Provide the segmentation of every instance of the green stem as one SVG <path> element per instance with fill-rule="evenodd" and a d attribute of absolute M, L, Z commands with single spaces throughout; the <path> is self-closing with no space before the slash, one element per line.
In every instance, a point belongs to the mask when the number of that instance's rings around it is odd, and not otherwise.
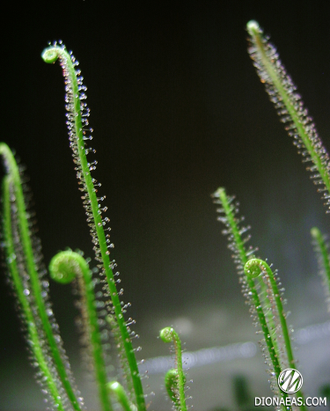
<path fill-rule="evenodd" d="M 39 338 L 38 330 L 27 296 L 27 291 L 24 291 L 24 287 L 21 279 L 17 265 L 17 255 L 16 257 L 12 228 L 11 207 L 10 192 L 15 191 L 13 187 L 11 175 L 6 175 L 3 180 L 3 226 L 4 238 L 6 246 L 6 259 L 13 282 L 14 288 L 23 313 L 27 330 L 31 344 L 29 345 L 34 355 L 40 369 L 45 378 L 43 380 L 48 389 L 48 392 L 58 410 L 63 411 L 65 409 L 58 389 L 53 374 L 50 369 L 44 355 L 41 342 Z"/>
<path fill-rule="evenodd" d="M 94 285 L 92 279 L 92 274 L 86 261 L 81 255 L 71 250 L 60 252 L 53 257 L 49 265 L 50 276 L 58 282 L 67 283 L 71 281 L 77 275 L 81 293 L 85 301 L 84 308 L 86 311 L 88 324 L 87 324 L 94 364 L 96 379 L 99 391 L 101 405 L 104 411 L 111 411 L 112 408 L 107 389 L 107 377 L 101 339 L 96 308 L 94 292 Z"/>
<path fill-rule="evenodd" d="M 162 340 L 166 343 L 173 342 L 174 344 L 176 356 L 177 378 L 177 384 L 173 387 L 172 385 L 172 392 L 178 396 L 176 405 L 179 411 L 186 411 L 187 409 L 185 395 L 184 391 L 185 389 L 185 376 L 183 370 L 182 362 L 182 358 L 181 341 L 176 331 L 171 327 L 166 327 L 160 331 L 160 336 Z M 175 393 L 176 389 L 178 392 L 177 394 Z M 166 388 L 169 389 L 169 387 Z"/>
<path fill-rule="evenodd" d="M 84 140 L 85 133 L 84 128 L 86 121 L 83 125 L 81 109 L 82 105 L 80 98 L 80 90 L 75 69 L 70 56 L 64 47 L 54 45 L 44 50 L 42 57 L 46 63 L 52 63 L 59 57 L 66 81 L 67 96 L 69 101 L 68 107 L 69 113 L 69 134 L 74 154 L 74 160 L 77 165 L 77 173 L 83 187 L 87 194 L 87 199 L 85 198 L 85 205 L 87 217 L 90 223 L 92 240 L 95 245 L 96 259 L 101 262 L 106 276 L 115 315 L 121 337 L 121 345 L 123 346 L 127 362 L 129 366 L 131 379 L 133 383 L 137 406 L 139 411 L 146 411 L 145 400 L 137 363 L 130 336 L 123 313 L 112 270 L 112 264 L 109 257 L 110 252 L 108 249 L 105 232 L 103 227 L 107 220 L 102 219 L 100 206 L 96 194 L 97 191 L 94 186 L 90 166 L 87 161 Z"/>
<path fill-rule="evenodd" d="M 261 77 L 261 81 L 269 85 L 274 88 L 277 95 L 277 99 L 271 98 L 275 101 L 278 108 L 285 108 L 288 112 L 278 111 L 286 123 L 292 121 L 292 126 L 287 127 L 287 130 L 295 129 L 307 151 L 321 178 L 328 193 L 330 193 L 330 177 L 328 172 L 329 162 L 329 157 L 320 140 L 316 132 L 315 127 L 311 120 L 307 115 L 299 96 L 294 93 L 295 88 L 277 57 L 273 52 L 271 56 L 269 52 L 270 48 L 269 44 L 263 37 L 263 32 L 260 28 L 258 23 L 254 21 L 250 21 L 247 25 L 247 29 L 251 37 L 251 40 L 256 49 L 256 53 L 251 52 L 251 57 L 259 63 L 258 72 Z M 290 120 L 282 116 L 287 114 L 289 115 Z M 320 183 L 316 180 L 316 184 Z M 316 179 L 316 176 L 311 177 Z"/>
<path fill-rule="evenodd" d="M 245 275 L 244 278 L 248 287 L 248 291 L 244 291 L 250 301 L 251 300 L 256 311 L 261 328 L 263 332 L 270 357 L 276 376 L 278 377 L 281 370 L 278 357 L 277 357 L 270 331 L 268 327 L 261 303 L 253 279 L 249 276 Z M 233 237 L 233 243 L 240 262 L 240 267 L 244 267 L 249 260 L 245 249 L 244 242 L 241 236 L 237 221 L 234 212 L 235 207 L 230 202 L 224 188 L 219 188 L 213 196 L 218 197 L 223 207 L 223 211 L 226 217 L 227 224 Z"/>
<path fill-rule="evenodd" d="M 284 346 L 286 351 L 288 363 L 290 368 L 296 368 L 296 363 L 294 359 L 291 343 L 288 327 L 287 325 L 285 312 L 283 307 L 282 300 L 274 275 L 271 269 L 267 263 L 263 260 L 254 258 L 248 261 L 245 265 L 244 270 L 247 276 L 251 277 L 252 280 L 260 275 L 267 276 L 270 282 L 271 287 L 272 295 L 275 301 L 277 312 L 272 315 L 277 315 L 280 321 L 281 328 L 284 341 Z M 303 398 L 302 392 L 298 390 L 297 395 Z M 305 411 L 305 406 L 301 405 L 300 409 Z M 277 340 L 278 336 L 275 334 L 274 336 Z"/>
<path fill-rule="evenodd" d="M 242 270 L 244 275 L 243 290 L 244 294 L 255 311 L 262 331 L 267 348 L 271 364 L 269 364 L 273 369 L 277 380 L 281 371 L 281 367 L 279 362 L 279 358 L 277 354 L 276 343 L 274 343 L 274 337 L 269 328 L 267 323 L 265 314 L 253 279 L 249 274 L 247 276 L 244 268 L 251 257 L 251 252 L 248 257 L 244 244 L 246 244 L 240 233 L 241 231 L 238 225 L 238 219 L 235 215 L 235 206 L 228 197 L 224 188 L 220 188 L 215 192 L 214 197 L 219 199 L 223 208 L 221 211 L 226 217 L 221 217 L 221 221 L 226 225 L 228 233 L 233 239 L 230 245 L 230 249 L 234 251 L 234 258 L 240 275 Z M 287 395 L 281 392 L 281 395 L 285 396 Z"/>
<path fill-rule="evenodd" d="M 251 277 L 252 279 L 257 277 L 260 275 L 267 276 L 270 282 L 271 287 L 272 291 L 272 296 L 275 301 L 277 309 L 277 313 L 280 321 L 287 357 L 289 367 L 295 368 L 295 361 L 293 355 L 289 333 L 288 329 L 284 310 L 281 297 L 278 289 L 277 284 L 272 271 L 268 264 L 263 260 L 254 258 L 250 260 L 246 263 L 244 268 L 246 275 Z"/>
<path fill-rule="evenodd" d="M 49 320 L 42 294 L 42 288 L 39 279 L 37 268 L 35 262 L 28 224 L 27 216 L 22 187 L 18 167 L 12 153 L 6 144 L 0 142 L 0 153 L 3 157 L 4 161 L 12 182 L 16 199 L 18 223 L 19 233 L 27 271 L 31 282 L 31 287 L 42 326 L 46 336 L 54 361 L 59 377 L 70 401 L 75 411 L 81 410 L 78 400 L 71 384 L 72 380 L 69 376 L 53 332 L 52 325 Z"/>
<path fill-rule="evenodd" d="M 221 187 L 214 193 L 214 197 L 219 198 L 220 202 L 223 207 L 223 211 L 225 215 L 226 225 L 230 230 L 233 236 L 233 244 L 235 248 L 236 253 L 240 262 L 240 266 L 239 269 L 243 269 L 244 265 L 248 261 L 248 257 L 245 249 L 244 242 L 241 236 L 239 228 L 238 229 L 237 219 L 234 212 L 235 208 L 231 203 L 226 193 L 225 189 Z"/>
<path fill-rule="evenodd" d="M 330 263 L 327 244 L 326 243 L 324 237 L 321 232 L 316 226 L 311 229 L 311 234 L 314 240 L 316 245 L 315 249 L 319 255 L 319 259 L 318 263 L 319 265 L 320 273 L 323 279 L 324 286 L 327 289 L 328 311 L 330 311 Z"/>
<path fill-rule="evenodd" d="M 127 395 L 123 387 L 119 382 L 115 381 L 107 383 L 108 390 L 109 392 L 116 397 L 118 401 L 121 405 L 124 411 L 133 411 Z"/>
<path fill-rule="evenodd" d="M 167 392 L 174 405 L 177 410 L 180 410 L 180 397 L 178 394 L 179 386 L 178 388 L 179 380 L 179 374 L 177 369 L 173 368 L 173 369 L 168 370 L 166 374 L 164 379 L 165 385 Z M 184 379 L 184 383 L 185 385 L 185 381 Z"/>
<path fill-rule="evenodd" d="M 264 302 L 264 310 L 265 316 L 273 343 L 274 347 L 274 351 L 276 352 L 276 355 L 279 360 L 280 366 L 281 364 L 281 355 L 279 345 L 278 345 L 276 336 L 277 332 L 275 320 L 273 313 L 272 305 L 270 301 L 267 297 L 268 293 L 268 287 L 266 283 L 264 282 L 263 278 L 258 277 L 256 279 L 260 288 L 260 292 L 259 293 L 260 297 L 259 300 Z M 265 296 L 265 298 L 262 297 Z"/>

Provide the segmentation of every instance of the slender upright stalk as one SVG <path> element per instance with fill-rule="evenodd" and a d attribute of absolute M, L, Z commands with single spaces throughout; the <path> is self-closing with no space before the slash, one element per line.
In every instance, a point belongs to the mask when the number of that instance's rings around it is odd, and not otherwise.
<path fill-rule="evenodd" d="M 328 306 L 328 310 L 330 313 L 330 264 L 329 249 L 329 245 L 326 241 L 324 236 L 321 232 L 316 226 L 311 229 L 311 234 L 314 241 L 315 247 L 315 251 L 317 255 L 319 270 L 321 276 L 323 280 L 323 283 L 326 294 L 326 301 Z"/>
<path fill-rule="evenodd" d="M 55 320 L 49 321 L 52 316 L 52 311 L 50 307 L 46 307 L 46 300 L 44 296 L 45 291 L 40 283 L 38 268 L 36 262 L 40 258 L 34 255 L 26 209 L 21 181 L 17 164 L 11 151 L 5 143 L 0 143 L 0 154 L 3 158 L 9 177 L 15 199 L 15 204 L 17 220 L 17 241 L 19 249 L 17 252 L 22 253 L 21 258 L 25 269 L 28 274 L 28 279 L 31 289 L 25 292 L 31 294 L 30 308 L 35 311 L 40 323 L 39 332 L 45 334 L 46 341 L 47 346 L 51 353 L 58 377 L 64 389 L 71 404 L 75 411 L 81 411 L 81 401 L 77 396 L 73 387 L 74 383 L 70 368 L 63 349 L 59 335 L 55 336 Z M 9 223 L 7 223 L 7 235 L 9 247 L 12 247 L 12 242 L 9 238 Z M 13 270 L 12 275 L 16 276 L 14 266 L 10 266 Z M 25 304 L 22 305 L 23 311 L 26 307 Z M 33 301 L 33 308 L 31 306 Z"/>
<path fill-rule="evenodd" d="M 134 411 L 131 406 L 131 404 L 123 387 L 119 382 L 115 381 L 107 383 L 107 386 L 109 393 L 113 395 L 118 401 L 122 407 L 124 411 Z"/>
<path fill-rule="evenodd" d="M 296 92 L 296 88 L 281 62 L 275 48 L 269 42 L 264 36 L 262 30 L 256 21 L 250 21 L 247 25 L 247 29 L 250 35 L 251 46 L 249 48 L 250 55 L 253 60 L 258 74 L 278 112 L 282 122 L 286 124 L 286 129 L 290 136 L 294 137 L 294 143 L 297 147 L 300 154 L 302 154 L 304 162 L 313 163 L 308 168 L 312 173 L 311 177 L 314 181 L 314 184 L 319 186 L 318 191 L 323 193 L 323 197 L 326 201 L 326 205 L 330 208 L 330 178 L 329 174 L 330 164 L 330 159 L 328 154 L 319 137 L 314 124 L 303 104 L 300 95 Z"/>
<path fill-rule="evenodd" d="M 174 404 L 178 411 L 187 411 L 186 401 L 185 394 L 185 377 L 182 362 L 182 358 L 181 341 L 176 331 L 171 327 L 164 327 L 160 332 L 160 336 L 162 340 L 166 343 L 173 342 L 175 350 L 176 365 L 176 369 L 170 371 L 166 374 L 165 381 L 166 387 Z"/>
<path fill-rule="evenodd" d="M 118 327 L 121 339 L 119 343 L 121 351 L 125 357 L 122 362 L 129 365 L 130 376 L 125 375 L 128 380 L 128 386 L 132 383 L 136 401 L 136 405 L 139 411 L 145 411 L 146 408 L 142 385 L 129 331 L 123 313 L 121 304 L 115 282 L 110 259 L 110 249 L 105 232 L 105 226 L 109 220 L 107 217 L 102 218 L 101 200 L 97 198 L 96 192 L 95 181 L 91 176 L 91 172 L 95 167 L 96 162 L 88 163 L 86 155 L 86 149 L 84 140 L 89 139 L 87 131 L 89 111 L 86 105 L 83 101 L 86 97 L 84 91 L 86 89 L 82 82 L 82 77 L 78 77 L 81 73 L 75 70 L 77 63 L 74 57 L 67 52 L 64 46 L 54 44 L 43 51 L 42 57 L 46 63 L 52 63 L 59 58 L 62 68 L 66 86 L 66 94 L 68 126 L 70 143 L 77 172 L 77 177 L 81 186 L 80 190 L 85 193 L 82 197 L 90 229 L 92 240 L 94 245 L 95 257 L 104 273 L 107 279 L 112 304 L 112 308 Z"/>
<path fill-rule="evenodd" d="M 275 302 L 277 310 L 276 314 L 278 315 L 280 321 L 282 333 L 284 338 L 284 347 L 286 351 L 288 362 L 289 367 L 295 368 L 295 361 L 293 355 L 289 333 L 286 321 L 286 317 L 282 302 L 282 298 L 272 271 L 268 264 L 264 261 L 260 259 L 253 258 L 246 263 L 244 268 L 246 275 L 252 278 L 255 278 L 259 276 L 267 276 L 269 280 L 271 286 L 271 290 L 272 298 Z"/>
<path fill-rule="evenodd" d="M 278 339 L 283 336 L 284 342 L 284 348 L 286 352 L 289 368 L 296 368 L 296 363 L 293 354 L 289 332 L 286 320 L 286 315 L 283 306 L 282 302 L 282 298 L 272 271 L 268 264 L 264 261 L 260 259 L 253 258 L 246 263 L 244 269 L 247 276 L 254 278 L 261 276 L 267 276 L 270 282 L 271 286 L 271 299 L 274 299 L 276 306 L 276 311 L 273 310 L 273 317 L 278 316 L 280 322 L 281 328 L 281 333 L 278 331 L 275 335 L 274 333 L 274 338 L 277 339 L 277 346 L 280 346 Z M 301 391 L 297 391 L 297 396 L 303 398 L 303 395 Z M 306 410 L 306 406 L 302 405 L 299 407 L 302 411 Z M 287 367 L 282 366 L 282 370 Z"/>
<path fill-rule="evenodd" d="M 281 367 L 277 353 L 276 342 L 268 325 L 262 302 L 259 297 L 253 278 L 245 273 L 244 268 L 248 262 L 253 257 L 256 250 L 251 248 L 247 251 L 245 244 L 250 237 L 243 238 L 241 235 L 247 231 L 249 227 L 240 228 L 239 223 L 242 219 L 237 216 L 237 206 L 233 202 L 234 197 L 228 197 L 224 188 L 219 188 L 214 194 L 215 202 L 223 207 L 217 211 L 222 215 L 218 219 L 225 224 L 226 228 L 223 233 L 229 236 L 229 248 L 234 252 L 233 256 L 242 285 L 242 290 L 249 303 L 251 312 L 255 318 L 255 323 L 259 323 L 264 337 L 264 341 L 268 350 L 264 353 L 269 367 L 271 367 L 273 374 L 277 379 L 281 371 Z M 272 389 L 276 390 L 276 381 L 272 381 Z"/>
<path fill-rule="evenodd" d="M 77 277 L 78 283 L 83 300 L 82 315 L 87 317 L 86 331 L 88 335 L 93 358 L 93 363 L 95 370 L 96 381 L 98 386 L 100 401 L 103 411 L 111 411 L 112 407 L 109 396 L 107 386 L 107 376 L 102 345 L 94 292 L 94 285 L 92 279 L 92 274 L 86 261 L 81 255 L 70 250 L 60 252 L 53 257 L 49 265 L 49 269 L 51 277 L 58 282 L 65 283 L 72 281 L 74 277 Z"/>
<path fill-rule="evenodd" d="M 250 227 L 242 228 L 239 227 L 239 223 L 240 219 L 236 216 L 237 206 L 233 204 L 233 197 L 228 197 L 224 188 L 220 188 L 215 192 L 214 197 L 218 199 L 223 208 L 218 210 L 223 216 L 217 218 L 227 226 L 224 234 L 230 235 L 231 241 L 229 247 L 234 253 L 233 257 L 236 264 L 239 275 L 243 276 L 244 272 L 244 268 L 249 259 L 253 258 L 256 249 L 251 249 L 247 252 L 245 244 L 250 237 L 243 239 L 242 234 L 247 231 Z M 249 276 L 244 275 L 242 279 L 243 291 L 244 295 L 253 303 L 261 326 L 276 375 L 278 375 L 280 371 L 280 367 L 277 356 L 276 357 L 272 340 L 267 337 L 271 335 L 256 288 L 253 279 Z"/>
<path fill-rule="evenodd" d="M 15 196 L 11 176 L 7 175 L 3 180 L 2 200 L 3 204 L 3 228 L 4 238 L 6 245 L 6 259 L 13 283 L 14 288 L 20 305 L 22 314 L 24 317 L 29 341 L 31 341 L 30 348 L 38 364 L 40 370 L 44 377 L 45 386 L 54 404 L 59 411 L 64 411 L 64 404 L 57 386 L 56 379 L 48 360 L 45 357 L 40 337 L 33 313 L 27 296 L 29 292 L 24 286 L 20 275 L 17 260 L 18 260 L 15 249 L 12 225 L 13 227 L 11 204 L 11 194 Z"/>

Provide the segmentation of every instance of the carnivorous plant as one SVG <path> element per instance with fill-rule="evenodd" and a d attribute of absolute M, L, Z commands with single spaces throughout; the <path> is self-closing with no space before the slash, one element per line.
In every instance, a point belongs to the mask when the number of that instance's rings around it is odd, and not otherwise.
<path fill-rule="evenodd" d="M 65 85 L 65 102 L 68 132 L 78 184 L 95 255 L 93 263 L 84 257 L 83 252 L 69 249 L 59 252 L 51 260 L 48 271 L 52 279 L 61 283 L 73 282 L 79 296 L 79 306 L 85 346 L 89 359 L 93 366 L 99 397 L 100 409 L 107 411 L 120 408 L 126 411 L 145 411 L 147 406 L 135 353 L 138 349 L 132 344 L 136 334 L 131 328 L 135 321 L 126 315 L 128 304 L 124 303 L 115 261 L 109 256 L 113 245 L 110 240 L 109 220 L 103 197 L 98 196 L 98 183 L 93 176 L 97 161 L 90 158 L 93 150 L 89 145 L 92 138 L 92 130 L 89 125 L 90 111 L 86 102 L 86 90 L 77 61 L 61 42 L 54 42 L 43 51 L 42 58 L 47 63 L 59 62 L 62 67 Z M 33 233 L 29 204 L 25 197 L 21 171 L 10 148 L 4 143 L 0 143 L 0 152 L 5 168 L 5 176 L 2 182 L 2 232 L 5 260 L 23 323 L 24 331 L 33 362 L 37 369 L 36 376 L 48 403 L 48 409 L 81 411 L 85 409 L 84 401 L 76 385 L 60 334 L 49 296 L 49 279 L 42 259 L 40 243 Z M 241 225 L 242 219 L 238 217 L 238 207 L 232 196 L 228 196 L 224 188 L 219 188 L 214 194 L 214 200 L 219 206 L 219 219 L 225 226 L 224 233 L 228 239 L 243 291 L 260 334 L 263 351 L 271 377 L 271 389 L 283 400 L 280 404 L 283 408 L 288 394 L 280 388 L 280 373 L 287 368 L 296 368 L 296 360 L 293 355 L 290 334 L 283 305 L 283 291 L 279 285 L 278 273 L 264 260 L 257 256 L 257 248 L 247 247 L 246 243 L 249 238 L 243 235 L 250 227 Z M 330 164 L 329 157 L 293 83 L 279 59 L 278 54 L 255 21 L 250 21 L 247 26 L 249 37 L 249 52 L 257 71 L 288 133 L 292 137 L 326 204 L 330 209 Z M 173 344 L 176 358 L 176 366 L 165 374 L 165 385 L 174 408 L 181 411 L 187 411 L 185 387 L 186 376 L 182 366 L 182 355 L 181 342 L 177 332 L 171 327 L 165 327 L 159 334 L 164 342 Z M 318 228 L 312 228 L 311 232 L 314 240 L 325 285 L 329 289 L 330 267 L 328 250 L 324 237 Z M 116 381 L 109 372 L 106 353 L 108 340 L 114 338 L 120 359 L 122 371 Z M 298 390 L 297 397 L 303 398 L 303 394 Z M 304 402 L 299 407 L 305 409 Z"/>

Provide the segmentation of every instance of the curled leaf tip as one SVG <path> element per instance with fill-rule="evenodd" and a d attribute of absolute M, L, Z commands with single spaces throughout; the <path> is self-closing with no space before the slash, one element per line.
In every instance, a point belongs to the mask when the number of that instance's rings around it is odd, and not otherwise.
<path fill-rule="evenodd" d="M 160 338 L 161 338 L 163 342 L 168 343 L 173 341 L 173 335 L 174 329 L 171 327 L 164 327 L 160 332 Z"/>
<path fill-rule="evenodd" d="M 118 391 L 116 390 L 120 389 L 121 385 L 120 386 L 119 382 L 115 381 L 111 382 L 110 383 L 109 381 L 108 386 L 111 391 Z"/>
<path fill-rule="evenodd" d="M 247 29 L 248 33 L 252 36 L 258 33 L 260 33 L 261 30 L 258 22 L 254 20 L 250 20 L 247 24 Z"/>
<path fill-rule="evenodd" d="M 316 238 L 321 234 L 319 229 L 317 227 L 313 227 L 310 232 L 312 237 L 315 238 Z"/>
<path fill-rule="evenodd" d="M 167 371 L 167 372 L 164 380 L 166 389 L 168 394 L 170 398 L 176 406 L 178 408 L 180 405 L 178 394 L 179 388 L 179 374 L 177 369 L 171 369 Z M 185 380 L 184 378 L 184 382 L 185 384 Z"/>
<path fill-rule="evenodd" d="M 116 381 L 112 381 L 107 384 L 108 389 L 111 395 L 112 394 L 113 394 L 121 405 L 124 411 L 137 411 L 137 409 L 135 405 L 131 403 L 130 402 L 125 391 L 123 387 L 120 383 Z"/>
<path fill-rule="evenodd" d="M 50 46 L 46 48 L 45 48 L 42 53 L 41 56 L 45 63 L 51 64 L 55 62 L 58 58 L 59 54 L 58 47 Z"/>
<path fill-rule="evenodd" d="M 82 256 L 78 253 L 70 250 L 60 252 L 53 257 L 49 265 L 49 270 L 51 278 L 58 282 L 65 284 L 70 282 L 74 279 L 76 275 L 80 275 L 82 272 L 82 266 L 87 266 L 87 263 Z"/>
<path fill-rule="evenodd" d="M 246 262 L 246 263 L 244 267 L 244 271 L 247 276 L 251 278 L 255 278 L 262 274 L 266 269 L 263 265 L 263 261 L 255 258 L 253 258 Z"/>

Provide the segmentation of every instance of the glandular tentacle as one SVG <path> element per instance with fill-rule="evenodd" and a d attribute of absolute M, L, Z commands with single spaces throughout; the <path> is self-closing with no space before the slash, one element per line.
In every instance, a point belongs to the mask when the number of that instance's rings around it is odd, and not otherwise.
<path fill-rule="evenodd" d="M 85 146 L 85 142 L 91 139 L 92 130 L 89 126 L 89 110 L 86 104 L 86 90 L 77 61 L 72 53 L 68 53 L 63 45 L 55 43 L 43 51 L 42 56 L 45 62 L 54 63 L 54 53 L 57 55 L 62 69 L 65 82 L 67 118 L 67 126 L 79 188 L 82 193 L 82 199 L 92 240 L 95 259 L 101 275 L 105 276 L 106 280 L 105 286 L 110 299 L 107 305 L 109 315 L 116 331 L 114 333 L 118 338 L 117 346 L 118 346 L 125 377 L 131 401 L 135 403 L 139 411 L 144 411 L 146 408 L 142 385 L 134 350 L 132 345 L 131 332 L 126 323 L 120 298 L 123 293 L 123 288 L 117 290 L 115 278 L 113 271 L 113 263 L 110 259 L 110 253 L 113 246 L 109 238 L 109 217 L 103 217 L 103 213 L 106 208 L 101 206 L 102 198 L 97 195 L 98 185 L 91 175 L 96 166 L 96 161 L 87 160 L 87 154 L 92 150 Z"/>
<path fill-rule="evenodd" d="M 65 352 L 48 294 L 49 283 L 45 278 L 45 272 L 42 262 L 42 255 L 39 241 L 35 240 L 30 228 L 31 223 L 24 196 L 22 183 L 19 168 L 11 151 L 6 144 L 0 142 L 0 154 L 4 161 L 7 175 L 4 180 L 3 192 L 4 204 L 3 221 L 6 253 L 10 273 L 27 333 L 27 338 L 33 357 L 33 363 L 38 368 L 37 377 L 43 387 L 43 391 L 51 398 L 52 406 L 57 409 L 65 409 L 79 411 L 84 408 L 83 401 L 75 385 L 68 359 Z M 33 248 L 37 244 L 37 249 Z"/>
<path fill-rule="evenodd" d="M 250 237 L 245 234 L 249 227 L 241 228 L 241 222 L 245 219 L 239 216 L 239 205 L 235 200 L 234 196 L 228 196 L 224 188 L 220 187 L 213 195 L 214 203 L 221 206 L 217 210 L 219 214 L 218 220 L 226 226 L 222 233 L 228 237 L 228 248 L 233 252 L 232 257 L 236 266 L 242 288 L 242 292 L 247 300 L 253 323 L 258 329 L 257 333 L 261 333 L 262 337 L 260 341 L 262 352 L 265 358 L 265 361 L 268 366 L 271 377 L 270 381 L 272 390 L 278 394 L 278 388 L 276 382 L 276 378 L 278 377 L 281 370 L 279 359 L 276 352 L 267 320 L 267 311 L 266 314 L 262 302 L 263 294 L 260 295 L 260 290 L 254 280 L 251 276 L 247 276 L 244 268 L 249 261 L 254 258 L 257 248 L 249 247 L 246 244 Z"/>
<path fill-rule="evenodd" d="M 265 86 L 267 92 L 276 109 L 281 121 L 285 124 L 285 128 L 289 135 L 293 138 L 293 142 L 297 147 L 298 153 L 302 155 L 304 163 L 308 163 L 307 169 L 311 172 L 310 176 L 314 183 L 317 187 L 317 191 L 321 193 L 329 212 L 330 212 L 330 157 L 321 140 L 318 134 L 314 123 L 303 103 L 301 97 L 297 92 L 297 89 L 291 78 L 287 73 L 280 59 L 277 50 L 264 35 L 262 30 L 256 21 L 250 21 L 247 25 L 247 29 L 250 36 L 250 43 L 248 51 L 261 81 Z"/>
<path fill-rule="evenodd" d="M 65 284 L 77 279 L 78 287 L 81 300 L 79 305 L 83 326 L 84 339 L 89 347 L 90 355 L 93 359 L 92 365 L 94 369 L 96 382 L 98 386 L 100 401 L 103 411 L 112 411 L 112 407 L 108 393 L 107 384 L 107 377 L 105 357 L 100 330 L 100 320 L 97 309 L 99 305 L 94 293 L 95 285 L 93 281 L 92 271 L 89 268 L 87 261 L 83 258 L 82 253 L 75 252 L 69 249 L 58 253 L 53 257 L 49 265 L 49 271 L 52 278 L 56 281 Z"/>

